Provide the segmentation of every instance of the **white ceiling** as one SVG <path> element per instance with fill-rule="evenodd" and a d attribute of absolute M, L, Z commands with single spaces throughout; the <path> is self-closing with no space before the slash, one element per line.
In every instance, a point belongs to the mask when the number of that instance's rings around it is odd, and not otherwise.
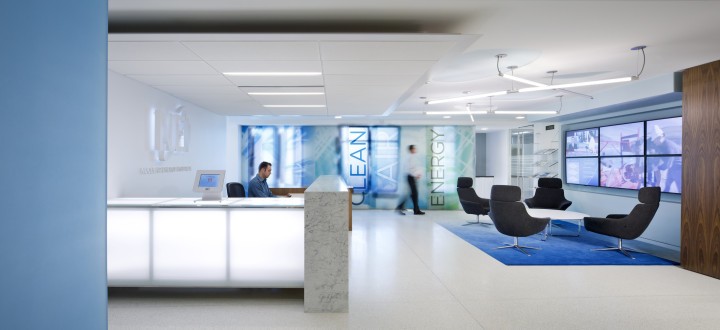
<path fill-rule="evenodd" d="M 427 100 L 530 87 L 498 77 L 496 54 L 508 54 L 500 63 L 500 69 L 507 74 L 509 65 L 519 66 L 514 75 L 550 84 L 549 70 L 557 70 L 553 84 L 636 75 L 640 71 L 641 59 L 638 52 L 629 50 L 634 46 L 647 45 L 647 59 L 640 81 L 720 59 L 720 1 L 494 1 L 490 0 L 402 1 L 269 1 L 110 0 L 109 69 L 215 112 L 231 116 L 262 115 L 307 115 L 332 121 L 336 115 L 370 123 L 400 121 L 407 123 L 426 121 L 469 124 L 468 115 L 455 115 L 448 119 L 423 115 L 425 111 L 463 110 L 469 101 L 475 109 L 494 108 L 498 110 L 555 110 L 559 108 L 559 95 L 567 103 L 584 96 L 562 91 L 520 93 L 462 102 L 426 105 Z M 323 75 L 302 77 L 251 77 L 222 75 L 229 71 L 318 71 Z M 528 121 L 495 114 L 477 116 L 476 125 L 495 128 L 519 126 Z M 323 91 L 324 95 L 283 96 L 251 95 L 247 93 L 267 91 Z M 572 92 L 594 95 L 617 85 L 571 88 Z M 262 105 L 323 104 L 322 108 L 267 108 Z M 286 117 L 288 122 L 298 121 L 300 117 Z M 594 101 L 584 102 L 591 110 Z"/>

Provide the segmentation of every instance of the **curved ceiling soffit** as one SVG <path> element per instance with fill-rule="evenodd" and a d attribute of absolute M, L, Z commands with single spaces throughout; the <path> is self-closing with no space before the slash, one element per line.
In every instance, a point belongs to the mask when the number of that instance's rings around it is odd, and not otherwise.
<path fill-rule="evenodd" d="M 497 76 L 497 54 L 509 54 L 501 62 L 501 70 L 505 71 L 507 66 L 512 65 L 520 67 L 527 65 L 535 61 L 541 56 L 542 52 L 537 50 L 503 49 L 478 49 L 454 56 L 443 60 L 431 70 L 429 77 L 431 82 L 467 82 L 490 77 L 491 76 Z"/>

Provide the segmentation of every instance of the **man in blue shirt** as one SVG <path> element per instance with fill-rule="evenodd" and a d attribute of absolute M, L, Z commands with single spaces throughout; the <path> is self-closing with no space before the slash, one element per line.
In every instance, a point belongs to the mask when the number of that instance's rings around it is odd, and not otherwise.
<path fill-rule="evenodd" d="M 272 165 L 268 162 L 263 162 L 259 165 L 259 169 L 257 175 L 250 180 L 248 190 L 248 197 L 277 197 L 273 195 L 268 186 L 266 180 L 270 176 L 272 169 Z"/>
<path fill-rule="evenodd" d="M 259 169 L 257 175 L 250 180 L 248 190 L 248 197 L 277 197 L 270 190 L 266 182 L 267 178 L 271 175 L 272 169 L 272 164 L 264 161 L 259 165 Z M 288 194 L 287 197 L 291 197 Z"/>

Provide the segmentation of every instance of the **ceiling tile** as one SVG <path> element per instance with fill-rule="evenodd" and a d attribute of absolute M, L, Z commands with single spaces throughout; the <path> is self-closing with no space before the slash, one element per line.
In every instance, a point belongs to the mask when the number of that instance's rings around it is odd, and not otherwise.
<path fill-rule="evenodd" d="M 209 61 L 208 63 L 219 72 L 322 72 L 322 65 L 320 61 Z"/>
<path fill-rule="evenodd" d="M 222 75 L 218 74 L 213 75 L 127 75 L 128 77 L 136 80 L 151 86 L 166 85 L 205 86 L 222 86 L 224 85 L 233 86 L 233 83 Z"/>
<path fill-rule="evenodd" d="M 108 64 L 109 69 L 124 75 L 135 74 L 159 75 L 166 74 L 215 74 L 219 73 L 206 63 L 202 61 L 109 61 Z"/>
<path fill-rule="evenodd" d="M 235 76 L 227 76 L 227 78 L 233 82 L 237 86 L 253 86 L 257 87 L 260 86 L 323 86 L 324 84 L 323 76 L 293 77 L 257 77 Z"/>
<path fill-rule="evenodd" d="M 163 60 L 167 61 L 186 60 L 201 60 L 199 57 L 185 47 L 179 42 L 108 42 L 108 58 L 110 61 L 121 60 Z"/>
<path fill-rule="evenodd" d="M 323 60 L 396 60 L 400 61 L 413 60 L 423 60 L 436 61 L 446 54 L 455 44 L 455 42 L 322 42 L 320 45 Z"/>
<path fill-rule="evenodd" d="M 351 86 L 326 86 L 328 107 L 332 115 L 381 115 L 397 100 L 398 100 L 407 89 L 407 86 L 368 86 L 364 88 L 362 93 L 358 93 L 357 89 Z"/>
<path fill-rule="evenodd" d="M 436 62 L 432 61 L 323 61 L 323 72 L 326 74 L 344 74 L 367 75 L 380 75 L 384 74 L 399 75 L 424 74 Z"/>
<path fill-rule="evenodd" d="M 267 96 L 249 95 L 259 103 L 265 105 L 273 104 L 278 105 L 282 105 L 293 104 L 297 105 L 301 104 L 326 105 L 325 95 L 317 95 L 299 96 L 293 95 L 271 96 Z"/>
<path fill-rule="evenodd" d="M 184 42 L 185 45 L 205 60 L 210 61 L 240 60 L 261 61 L 285 61 L 290 60 L 301 61 L 320 60 L 319 50 L 317 42 Z"/>
<path fill-rule="evenodd" d="M 409 86 L 416 82 L 422 75 L 414 74 L 416 75 L 326 75 L 324 78 L 326 86 L 334 85 L 335 86 L 367 86 L 390 85 L 400 85 Z"/>
<path fill-rule="evenodd" d="M 328 109 L 324 108 L 273 108 L 269 110 L 276 115 L 292 115 L 313 116 L 328 116 Z"/>

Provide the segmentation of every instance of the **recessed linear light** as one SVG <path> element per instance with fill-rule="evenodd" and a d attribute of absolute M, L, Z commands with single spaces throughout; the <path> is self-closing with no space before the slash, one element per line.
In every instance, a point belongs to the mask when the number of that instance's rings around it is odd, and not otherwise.
<path fill-rule="evenodd" d="M 481 128 L 480 129 L 480 130 L 485 131 L 489 129 L 487 127 L 483 127 Z"/>
<path fill-rule="evenodd" d="M 263 107 L 270 108 L 323 108 L 327 106 L 325 105 L 263 105 Z"/>
<path fill-rule="evenodd" d="M 443 116 L 444 119 L 448 119 L 453 118 L 451 116 L 447 115 Z"/>
<path fill-rule="evenodd" d="M 516 116 L 518 117 L 514 117 L 517 119 L 525 119 L 525 116 Z"/>
<path fill-rule="evenodd" d="M 468 111 L 426 111 L 425 114 L 428 115 L 464 115 L 468 114 Z M 470 111 L 470 114 L 486 114 L 489 112 L 485 111 Z"/>
<path fill-rule="evenodd" d="M 323 95 L 326 93 L 322 92 L 249 92 L 246 94 L 251 95 L 264 95 L 268 96 L 291 95 Z"/>
<path fill-rule="evenodd" d="M 233 76 L 317 76 L 322 75 L 322 72 L 223 72 L 224 75 Z"/>
<path fill-rule="evenodd" d="M 341 116 L 336 116 L 333 118 L 337 119 L 341 119 L 343 117 Z"/>

